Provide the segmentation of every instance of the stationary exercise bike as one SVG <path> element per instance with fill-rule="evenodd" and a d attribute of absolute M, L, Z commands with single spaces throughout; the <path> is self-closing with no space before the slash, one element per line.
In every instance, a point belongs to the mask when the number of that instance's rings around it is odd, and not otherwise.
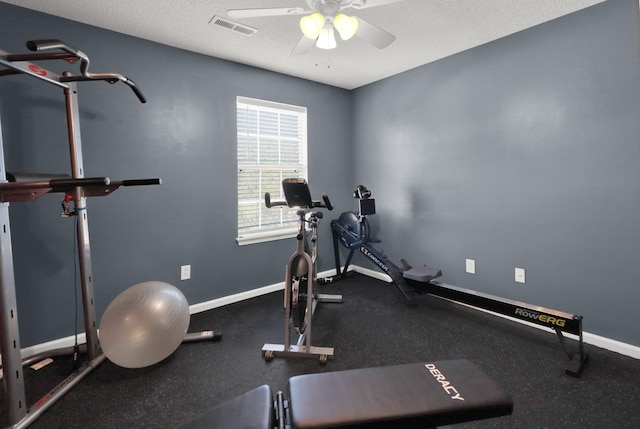
<path fill-rule="evenodd" d="M 271 201 L 269 192 L 265 194 L 265 205 L 269 208 L 276 206 L 287 206 L 291 208 L 300 208 L 297 212 L 299 226 L 298 230 L 296 250 L 289 259 L 286 266 L 284 298 L 285 320 L 284 344 L 265 344 L 262 351 L 265 360 L 270 361 L 275 356 L 302 357 L 319 358 L 321 364 L 325 364 L 328 358 L 333 357 L 333 348 L 311 346 L 312 317 L 318 302 L 329 302 L 338 303 L 342 301 L 341 295 L 318 294 L 317 287 L 318 225 L 323 216 L 323 212 L 312 209 L 319 208 L 334 209 L 326 193 L 322 195 L 322 201 L 313 201 L 306 180 L 301 178 L 289 178 L 283 180 L 282 185 L 286 201 Z M 292 327 L 298 337 L 293 346 L 291 341 Z"/>
<path fill-rule="evenodd" d="M 405 260 L 401 259 L 402 267 L 398 266 L 389 260 L 387 256 L 374 247 L 372 243 L 379 243 L 379 240 L 375 240 L 370 237 L 370 229 L 367 217 L 376 213 L 375 200 L 371 198 L 371 192 L 364 186 L 360 185 L 355 188 L 353 196 L 359 200 L 359 212 L 343 212 L 338 219 L 332 220 L 331 225 L 333 236 L 336 271 L 336 278 L 324 279 L 330 281 L 345 277 L 355 252 L 359 251 L 391 278 L 394 284 L 408 301 L 413 293 L 424 293 L 414 285 L 422 283 L 428 283 L 442 275 L 440 270 L 424 266 L 415 268 L 409 265 Z M 344 265 L 341 269 L 339 244 L 350 250 Z M 412 282 L 405 282 L 406 278 Z"/>

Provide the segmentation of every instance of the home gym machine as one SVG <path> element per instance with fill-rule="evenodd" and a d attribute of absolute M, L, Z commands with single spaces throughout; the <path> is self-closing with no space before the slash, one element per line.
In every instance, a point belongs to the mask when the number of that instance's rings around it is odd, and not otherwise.
<path fill-rule="evenodd" d="M 0 241 L 0 347 L 2 358 L 2 368 L 8 424 L 11 428 L 23 428 L 31 423 L 105 359 L 98 341 L 87 211 L 87 197 L 106 196 L 121 187 L 162 184 L 159 178 L 114 181 L 106 177 L 85 178 L 84 173 L 80 128 L 80 116 L 77 98 L 77 82 L 94 81 L 105 81 L 111 84 L 121 82 L 130 87 L 141 103 L 146 103 L 145 98 L 132 80 L 118 73 L 93 73 L 89 71 L 89 59 L 86 54 L 57 40 L 27 41 L 27 47 L 32 53 L 16 55 L 0 50 L 0 77 L 15 75 L 27 75 L 61 88 L 64 92 L 67 122 L 71 175 L 8 173 L 5 169 L 4 151 L 0 127 L 0 221 L 2 225 Z M 64 193 L 62 217 L 73 217 L 76 221 L 77 243 L 86 343 L 81 349 L 87 353 L 87 361 L 81 365 L 68 377 L 30 408 L 26 403 L 23 373 L 23 365 L 31 359 L 22 360 L 17 309 L 15 280 L 9 218 L 9 203 L 34 200 L 48 193 Z M 79 62 L 80 76 L 67 71 L 57 74 L 34 63 L 46 60 L 62 60 L 72 64 Z M 51 352 L 51 356 L 73 354 L 75 358 L 79 351 L 80 346 Z M 211 330 L 210 338 L 205 334 L 189 334 L 185 341 L 205 339 L 218 339 Z"/>
<path fill-rule="evenodd" d="M 339 218 L 331 221 L 334 249 L 336 271 L 338 278 L 344 278 L 350 265 L 355 252 L 358 251 L 364 255 L 386 274 L 390 277 L 393 283 L 408 301 L 415 292 L 405 280 L 419 276 L 422 280 L 430 281 L 443 275 L 440 270 L 427 267 L 411 267 L 405 260 L 401 258 L 402 268 L 393 263 L 387 256 L 372 245 L 381 241 L 371 239 L 369 223 L 367 216 L 375 214 L 375 199 L 371 199 L 371 192 L 365 187 L 361 185 L 354 190 L 354 198 L 358 199 L 359 205 L 359 210 L 357 214 L 350 211 L 342 213 Z M 341 269 L 339 243 L 350 251 L 343 267 Z"/>
<path fill-rule="evenodd" d="M 318 224 L 324 213 L 313 209 L 319 208 L 334 209 L 327 194 L 322 194 L 322 201 L 313 201 L 306 180 L 301 178 L 287 178 L 282 181 L 282 186 L 286 201 L 271 201 L 270 194 L 265 193 L 265 205 L 269 208 L 276 206 L 287 206 L 291 208 L 297 208 L 298 224 L 298 229 L 296 250 L 287 262 L 285 276 L 284 307 L 285 311 L 284 344 L 265 344 L 262 350 L 263 357 L 269 362 L 275 356 L 319 358 L 321 364 L 325 364 L 328 358 L 333 357 L 333 348 L 312 346 L 311 338 L 312 328 L 312 318 L 318 302 L 328 302 L 337 303 L 342 302 L 342 297 L 338 295 L 319 294 L 317 288 Z M 292 326 L 298 336 L 296 343 L 291 345 Z"/>
<path fill-rule="evenodd" d="M 411 294 L 427 294 L 461 303 L 552 329 L 558 337 L 563 353 L 569 359 L 564 373 L 578 378 L 589 358 L 584 349 L 582 325 L 583 315 L 571 314 L 462 288 L 435 280 L 442 275 L 442 271 L 424 266 L 412 268 L 402 259 L 403 268 L 399 268 L 373 247 L 372 243 L 378 242 L 370 238 L 367 216 L 375 213 L 375 200 L 371 198 L 371 193 L 365 186 L 358 186 L 354 192 L 354 198 L 359 199 L 359 213 L 349 212 L 342 213 L 339 218 L 331 222 L 333 233 L 336 271 L 340 277 L 344 277 L 356 250 L 364 254 L 389 276 L 408 299 Z M 340 242 L 349 252 L 344 268 L 340 269 L 340 256 L 339 247 Z M 571 350 L 563 333 L 567 333 L 577 337 L 577 351 Z M 399 285 L 406 285 L 410 288 L 409 292 Z"/>

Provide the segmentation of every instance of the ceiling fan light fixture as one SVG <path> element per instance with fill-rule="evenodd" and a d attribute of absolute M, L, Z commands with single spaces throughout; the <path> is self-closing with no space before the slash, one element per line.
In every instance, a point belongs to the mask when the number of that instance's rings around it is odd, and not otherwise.
<path fill-rule="evenodd" d="M 358 19 L 354 17 L 350 17 L 344 14 L 340 13 L 335 17 L 333 22 L 335 27 L 338 31 L 342 40 L 348 40 L 352 38 L 356 33 L 358 29 Z"/>
<path fill-rule="evenodd" d="M 337 44 L 334 36 L 334 32 L 333 28 L 323 28 L 320 32 L 316 44 L 318 48 L 327 50 L 336 48 Z"/>
<path fill-rule="evenodd" d="M 325 22 L 324 16 L 320 12 L 316 12 L 310 15 L 304 16 L 300 19 L 300 27 L 304 35 L 310 39 L 317 39 L 320 34 Z"/>

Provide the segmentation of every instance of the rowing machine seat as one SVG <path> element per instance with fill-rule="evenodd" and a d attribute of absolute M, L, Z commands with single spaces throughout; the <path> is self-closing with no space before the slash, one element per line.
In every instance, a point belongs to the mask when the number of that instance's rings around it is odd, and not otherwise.
<path fill-rule="evenodd" d="M 419 267 L 413 267 L 403 272 L 403 276 L 405 279 L 412 280 L 419 283 L 429 283 L 430 281 L 442 276 L 441 270 L 424 266 Z"/>

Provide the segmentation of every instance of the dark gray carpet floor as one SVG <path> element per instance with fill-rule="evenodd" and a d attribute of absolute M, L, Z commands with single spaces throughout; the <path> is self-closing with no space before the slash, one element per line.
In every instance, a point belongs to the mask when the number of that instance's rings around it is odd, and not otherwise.
<path fill-rule="evenodd" d="M 502 385 L 514 399 L 514 412 L 511 416 L 456 425 L 463 428 L 640 428 L 640 360 L 586 345 L 590 360 L 579 379 L 564 375 L 566 360 L 555 334 L 532 328 L 431 296 L 419 296 L 410 307 L 394 287 L 386 283 L 357 275 L 323 288 L 325 293 L 343 293 L 343 304 L 321 304 L 314 318 L 313 345 L 335 347 L 335 357 L 322 367 L 317 360 L 277 358 L 270 362 L 262 360 L 261 350 L 264 343 L 282 343 L 284 326 L 281 291 L 191 316 L 190 332 L 213 329 L 223 331 L 223 341 L 182 344 L 175 353 L 161 363 L 142 369 L 123 369 L 106 360 L 30 426 L 34 428 L 173 428 L 211 408 L 263 384 L 269 384 L 274 391 L 285 390 L 287 381 L 293 375 L 435 360 L 469 359 Z M 28 401 L 35 401 L 70 373 L 71 364 L 67 358 L 56 358 L 54 363 L 37 372 L 25 369 Z M 2 406 L 0 417 L 6 423 L 4 394 L 0 393 Z"/>

